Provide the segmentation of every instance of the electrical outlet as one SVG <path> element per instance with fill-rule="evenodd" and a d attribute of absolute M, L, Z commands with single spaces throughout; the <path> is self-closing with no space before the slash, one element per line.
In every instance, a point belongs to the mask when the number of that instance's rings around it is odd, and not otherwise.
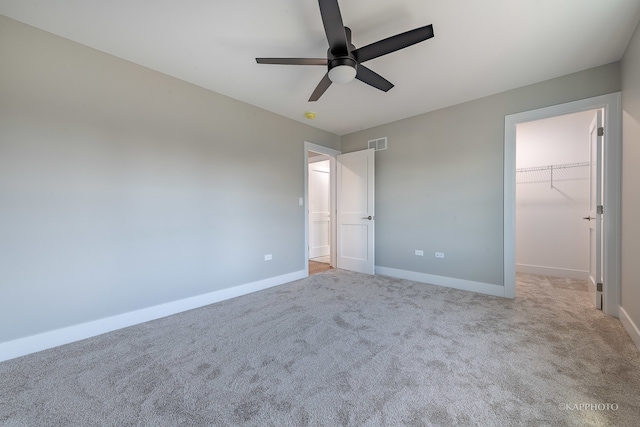
<path fill-rule="evenodd" d="M 435 257 L 438 258 L 445 258 L 445 254 L 442 252 L 435 252 Z"/>
<path fill-rule="evenodd" d="M 267 254 L 264 256 L 264 260 L 266 261 L 268 261 L 272 260 L 272 254 Z"/>
<path fill-rule="evenodd" d="M 422 250 L 418 250 L 416 249 L 415 251 L 415 255 L 418 256 L 424 256 L 424 251 Z"/>

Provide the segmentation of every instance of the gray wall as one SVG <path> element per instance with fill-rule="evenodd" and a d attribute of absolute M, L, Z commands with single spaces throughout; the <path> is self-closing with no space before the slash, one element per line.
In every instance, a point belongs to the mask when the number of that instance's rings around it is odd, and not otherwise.
<path fill-rule="evenodd" d="M 304 269 L 304 213 L 297 200 L 303 193 L 303 141 L 339 148 L 339 137 L 208 91 L 27 26 L 0 16 L 0 326 L 0 343 L 35 334 Z M 266 253 L 274 254 L 272 262 L 263 261 Z"/>
<path fill-rule="evenodd" d="M 388 136 L 388 150 L 376 152 L 376 265 L 385 267 L 503 286 L 503 167 L 504 121 L 506 115 L 615 92 L 621 89 L 619 62 L 551 80 L 347 135 L 342 137 L 342 152 L 349 152 L 366 148 L 368 140 Z M 424 249 L 425 257 L 415 257 L 414 249 Z M 435 251 L 445 252 L 445 259 L 435 259 Z"/>
<path fill-rule="evenodd" d="M 640 223 L 638 219 L 640 212 L 640 148 L 640 24 L 634 34 L 622 61 L 622 74 L 623 134 L 622 163 L 622 207 L 621 211 L 622 221 L 621 226 L 622 230 L 621 283 L 621 306 L 636 326 L 640 329 L 640 265 L 639 261 L 640 253 Z M 638 347 L 640 347 L 640 341 L 636 341 Z"/>

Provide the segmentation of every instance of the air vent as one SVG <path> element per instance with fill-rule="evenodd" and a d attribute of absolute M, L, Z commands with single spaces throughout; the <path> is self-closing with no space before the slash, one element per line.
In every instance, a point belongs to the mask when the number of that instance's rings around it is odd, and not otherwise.
<path fill-rule="evenodd" d="M 386 150 L 387 148 L 387 137 L 382 137 L 384 138 L 380 138 L 368 141 L 368 148 L 373 148 L 377 151 L 382 150 Z"/>

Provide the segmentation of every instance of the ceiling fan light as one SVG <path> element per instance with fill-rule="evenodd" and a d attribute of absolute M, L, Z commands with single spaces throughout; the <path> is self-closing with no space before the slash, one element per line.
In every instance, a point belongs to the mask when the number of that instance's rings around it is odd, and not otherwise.
<path fill-rule="evenodd" d="M 328 73 L 329 79 L 334 83 L 348 83 L 352 81 L 356 76 L 357 72 L 355 68 L 349 65 L 339 65 L 330 69 Z"/>

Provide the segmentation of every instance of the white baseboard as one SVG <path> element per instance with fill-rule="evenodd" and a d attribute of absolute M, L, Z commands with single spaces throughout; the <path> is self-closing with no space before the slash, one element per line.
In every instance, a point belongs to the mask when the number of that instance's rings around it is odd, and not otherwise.
<path fill-rule="evenodd" d="M 619 307 L 619 318 L 621 322 L 638 349 L 640 352 L 640 330 L 638 327 L 628 315 L 625 310 L 621 307 Z"/>
<path fill-rule="evenodd" d="M 376 266 L 376 274 L 399 278 L 446 287 L 495 296 L 505 297 L 505 287 L 503 286 L 485 283 L 434 275 L 385 267 Z"/>
<path fill-rule="evenodd" d="M 304 278 L 308 276 L 305 270 L 295 272 L 209 293 L 162 304 L 114 316 L 18 339 L 11 341 L 0 343 L 0 362 L 55 347 L 120 329 L 182 312 L 254 292 Z"/>
<path fill-rule="evenodd" d="M 589 276 L 588 271 L 543 266 L 522 264 L 516 264 L 516 271 L 524 273 L 558 277 L 563 277 L 584 280 L 588 280 Z"/>

